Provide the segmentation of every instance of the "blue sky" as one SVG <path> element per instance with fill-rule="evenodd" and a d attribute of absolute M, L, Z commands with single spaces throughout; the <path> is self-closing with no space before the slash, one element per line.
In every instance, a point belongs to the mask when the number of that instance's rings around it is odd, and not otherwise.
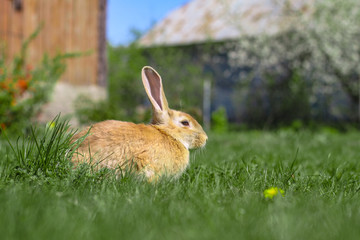
<path fill-rule="evenodd" d="M 173 10 L 189 2 L 191 0 L 158 0 L 154 1 L 150 0 L 108 0 L 107 19 L 107 39 L 112 45 L 127 44 L 133 40 L 133 36 L 130 32 L 131 29 L 136 29 L 145 32 L 150 29 L 153 24 L 159 21 L 169 14 Z"/>

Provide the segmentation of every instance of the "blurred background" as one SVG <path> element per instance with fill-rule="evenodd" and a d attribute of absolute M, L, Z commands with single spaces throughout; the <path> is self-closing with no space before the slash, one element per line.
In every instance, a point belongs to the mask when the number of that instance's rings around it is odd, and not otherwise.
<path fill-rule="evenodd" d="M 195 0 L 154 1 L 136 0 L 131 1 L 95 0 L 0 0 L 0 129 L 25 129 L 30 123 L 50 121 L 59 113 L 68 118 L 74 126 L 110 119 L 115 119 L 139 122 L 148 121 L 151 114 L 147 98 L 140 79 L 141 68 L 145 65 L 152 65 L 161 74 L 170 107 L 188 112 L 213 131 L 222 132 L 256 128 L 261 129 L 291 128 L 295 130 L 325 126 L 343 130 L 359 128 L 360 118 L 360 2 L 356 0 Z"/>

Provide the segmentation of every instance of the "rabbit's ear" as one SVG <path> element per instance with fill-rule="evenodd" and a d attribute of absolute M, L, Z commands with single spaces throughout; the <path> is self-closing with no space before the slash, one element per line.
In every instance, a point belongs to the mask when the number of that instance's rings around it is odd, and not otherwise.
<path fill-rule="evenodd" d="M 153 107 L 154 111 L 153 122 L 163 122 L 165 121 L 168 114 L 169 109 L 165 94 L 163 89 L 161 77 L 152 67 L 146 66 L 142 68 L 142 79 L 146 92 Z"/>

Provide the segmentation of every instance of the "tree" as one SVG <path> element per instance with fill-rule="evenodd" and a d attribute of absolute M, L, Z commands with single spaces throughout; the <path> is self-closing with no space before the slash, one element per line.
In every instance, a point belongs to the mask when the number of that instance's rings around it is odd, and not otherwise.
<path fill-rule="evenodd" d="M 244 36 L 227 50 L 232 66 L 244 66 L 254 69 L 246 78 L 254 80 L 257 75 L 268 85 L 276 79 L 282 79 L 287 82 L 288 88 L 291 92 L 295 88 L 291 87 L 292 79 L 296 79 L 298 83 L 310 93 L 308 97 L 309 104 L 313 104 L 319 101 L 319 98 L 324 96 L 330 99 L 340 88 L 346 93 L 351 103 L 351 109 L 355 110 L 357 105 L 359 111 L 351 111 L 350 120 L 355 120 L 358 112 L 358 121 L 360 121 L 359 85 L 360 77 L 360 29 L 358 25 L 360 21 L 360 2 L 356 0 L 345 0 L 307 1 L 300 7 L 290 0 L 279 0 L 275 2 L 285 25 L 281 25 L 281 30 L 274 35 L 264 34 L 253 37 Z M 298 75 L 297 79 L 293 78 L 294 74 Z M 302 84 L 298 77 L 302 79 Z"/>

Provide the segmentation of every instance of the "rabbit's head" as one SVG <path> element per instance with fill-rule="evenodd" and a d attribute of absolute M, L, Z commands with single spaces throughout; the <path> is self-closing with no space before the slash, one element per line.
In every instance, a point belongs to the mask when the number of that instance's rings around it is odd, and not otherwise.
<path fill-rule="evenodd" d="M 161 77 L 154 69 L 146 65 L 142 70 L 142 80 L 147 94 L 153 108 L 152 125 L 161 131 L 181 142 L 187 149 L 203 147 L 206 143 L 208 137 L 198 122 L 188 114 L 180 111 L 173 110 L 169 108 L 163 88 Z"/>

